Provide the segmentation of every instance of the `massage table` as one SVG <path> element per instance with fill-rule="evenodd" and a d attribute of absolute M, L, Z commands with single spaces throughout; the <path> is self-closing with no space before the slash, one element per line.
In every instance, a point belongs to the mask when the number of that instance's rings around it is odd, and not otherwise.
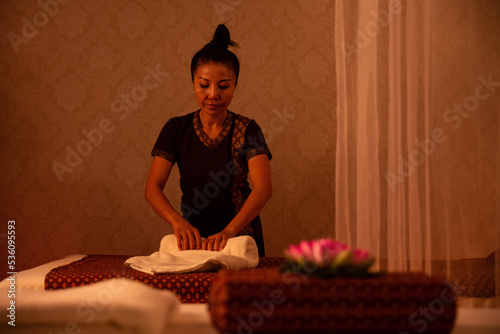
<path fill-rule="evenodd" d="M 185 299 L 174 313 L 165 328 L 163 333 L 218 333 L 211 320 L 207 305 L 203 302 L 204 298 L 201 294 L 197 300 L 191 299 L 189 303 L 187 299 L 194 295 L 180 295 L 176 296 L 180 299 Z M 500 309 L 486 309 L 458 308 L 453 334 L 484 333 L 498 333 L 500 329 Z M 16 290 L 38 291 L 46 289 L 47 275 L 52 271 L 63 266 L 74 265 L 92 257 L 84 255 L 72 255 L 65 258 L 48 263 L 31 269 L 20 272 L 16 275 Z M 51 333 L 55 334 L 64 333 L 64 328 L 61 328 L 60 324 L 55 326 L 48 324 L 41 326 L 16 326 L 16 333 Z M 135 333 L 125 328 L 118 328 L 112 324 L 102 325 L 89 324 L 81 327 L 83 333 Z M 0 284 L 0 294 L 3 301 L 7 297 L 8 282 L 4 279 Z M 267 259 L 269 267 L 277 266 L 283 258 L 272 258 Z M 12 329 L 5 320 L 0 325 L 0 332 L 7 333 Z M 120 257 L 120 261 L 126 257 L 109 256 L 116 260 Z M 88 285 L 93 283 L 88 281 L 81 285 Z M 266 259 L 262 259 L 260 263 L 266 263 Z M 216 273 L 203 273 L 212 274 L 215 278 Z M 119 275 L 116 277 L 123 277 L 127 275 Z M 153 281 L 142 282 L 148 284 Z M 69 285 L 73 284 L 68 280 Z"/>
<path fill-rule="evenodd" d="M 89 284 L 114 277 L 126 277 L 143 282 L 153 287 L 172 291 L 180 298 L 183 303 L 206 303 L 210 287 L 216 273 L 208 272 L 181 274 L 153 275 L 140 272 L 124 266 L 124 262 L 130 256 L 110 255 L 77 255 L 72 257 L 70 262 L 57 268 L 52 268 L 46 275 L 43 288 L 50 290 L 55 290 Z M 432 272 L 434 276 L 453 277 L 449 281 L 453 286 L 458 296 L 477 298 L 491 298 L 495 297 L 494 263 L 478 258 L 449 261 L 449 272 L 447 272 L 448 262 L 443 260 L 432 260 Z M 261 257 L 257 268 L 278 268 L 286 259 L 282 257 Z M 381 259 L 379 268 L 386 270 L 386 263 Z"/>

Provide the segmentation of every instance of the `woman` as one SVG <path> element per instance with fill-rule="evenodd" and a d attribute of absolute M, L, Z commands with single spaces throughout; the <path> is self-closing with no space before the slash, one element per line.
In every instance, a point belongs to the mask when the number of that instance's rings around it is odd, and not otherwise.
<path fill-rule="evenodd" d="M 200 109 L 193 113 L 170 119 L 163 128 L 152 151 L 154 158 L 149 174 L 145 192 L 146 198 L 158 215 L 172 226 L 180 250 L 198 249 L 219 251 L 224 248 L 229 238 L 239 235 L 250 235 L 255 238 L 259 251 L 259 256 L 265 256 L 261 223 L 258 215 L 272 194 L 269 162 L 271 155 L 261 131 L 256 122 L 228 110 L 236 87 L 239 73 L 239 61 L 235 54 L 228 50 L 228 46 L 237 46 L 235 42 L 231 40 L 229 31 L 225 25 L 218 25 L 212 40 L 194 55 L 191 64 L 191 76 L 194 87 L 194 93 Z M 181 178 L 182 201 L 181 206 L 182 215 L 177 212 L 163 193 L 164 188 L 173 166 L 177 162 Z M 247 174 L 251 178 L 252 190 L 248 185 Z"/>

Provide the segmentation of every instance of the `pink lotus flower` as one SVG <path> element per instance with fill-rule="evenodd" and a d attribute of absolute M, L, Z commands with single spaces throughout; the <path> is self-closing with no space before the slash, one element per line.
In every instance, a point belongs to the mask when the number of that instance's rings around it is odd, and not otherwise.
<path fill-rule="evenodd" d="M 291 245 L 284 251 L 285 255 L 288 259 L 280 270 L 283 272 L 289 272 L 322 277 L 332 277 L 346 275 L 353 276 L 379 275 L 376 273 L 369 273 L 368 270 L 375 260 L 366 250 L 360 249 L 352 249 L 344 243 L 328 238 L 323 238 L 318 240 L 308 241 L 303 240 L 298 245 Z"/>
<path fill-rule="evenodd" d="M 285 251 L 285 255 L 292 260 L 301 264 L 304 261 L 308 261 L 316 263 L 320 267 L 328 267 L 341 252 L 349 250 L 349 247 L 341 242 L 326 238 L 310 241 L 302 241 L 297 245 L 290 245 L 289 248 Z"/>

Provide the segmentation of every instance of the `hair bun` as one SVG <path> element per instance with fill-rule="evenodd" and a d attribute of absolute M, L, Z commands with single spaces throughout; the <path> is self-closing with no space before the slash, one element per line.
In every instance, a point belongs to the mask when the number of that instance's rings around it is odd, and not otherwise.
<path fill-rule="evenodd" d="M 230 37 L 230 33 L 227 27 L 223 24 L 219 24 L 217 28 L 211 41 L 204 47 L 216 47 L 226 49 L 230 46 L 238 46 L 237 42 L 232 41 Z"/>
<path fill-rule="evenodd" d="M 237 56 L 230 50 L 228 50 L 228 46 L 239 46 L 235 42 L 231 40 L 228 28 L 223 24 L 217 26 L 212 40 L 195 53 L 191 61 L 191 79 L 194 83 L 194 76 L 198 68 L 198 66 L 209 63 L 222 64 L 233 70 L 236 76 L 235 85 L 237 84 L 240 66 Z"/>

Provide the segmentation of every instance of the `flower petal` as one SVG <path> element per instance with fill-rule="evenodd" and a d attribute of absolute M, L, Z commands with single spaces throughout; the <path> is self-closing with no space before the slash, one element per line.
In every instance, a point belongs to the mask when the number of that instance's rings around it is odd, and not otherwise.
<path fill-rule="evenodd" d="M 288 249 L 285 250 L 285 255 L 286 255 L 293 260 L 297 262 L 302 258 L 303 258 L 303 254 L 298 247 L 294 245 L 290 245 Z"/>
<path fill-rule="evenodd" d="M 298 247 L 300 251 L 306 259 L 313 260 L 313 255 L 311 245 L 312 247 L 311 242 L 310 242 L 303 240 L 298 246 Z"/>
<path fill-rule="evenodd" d="M 353 255 L 351 250 L 346 249 L 339 252 L 335 258 L 332 262 L 330 266 L 331 267 L 333 268 L 344 267 L 351 265 L 352 265 Z"/>
<path fill-rule="evenodd" d="M 370 256 L 369 252 L 367 250 L 361 249 L 354 249 L 353 252 L 353 263 L 355 264 L 359 262 L 369 258 Z"/>
<path fill-rule="evenodd" d="M 312 248 L 313 260 L 321 267 L 325 263 L 326 257 L 325 249 L 321 246 L 320 242 L 315 242 L 314 244 L 313 242 Z"/>

